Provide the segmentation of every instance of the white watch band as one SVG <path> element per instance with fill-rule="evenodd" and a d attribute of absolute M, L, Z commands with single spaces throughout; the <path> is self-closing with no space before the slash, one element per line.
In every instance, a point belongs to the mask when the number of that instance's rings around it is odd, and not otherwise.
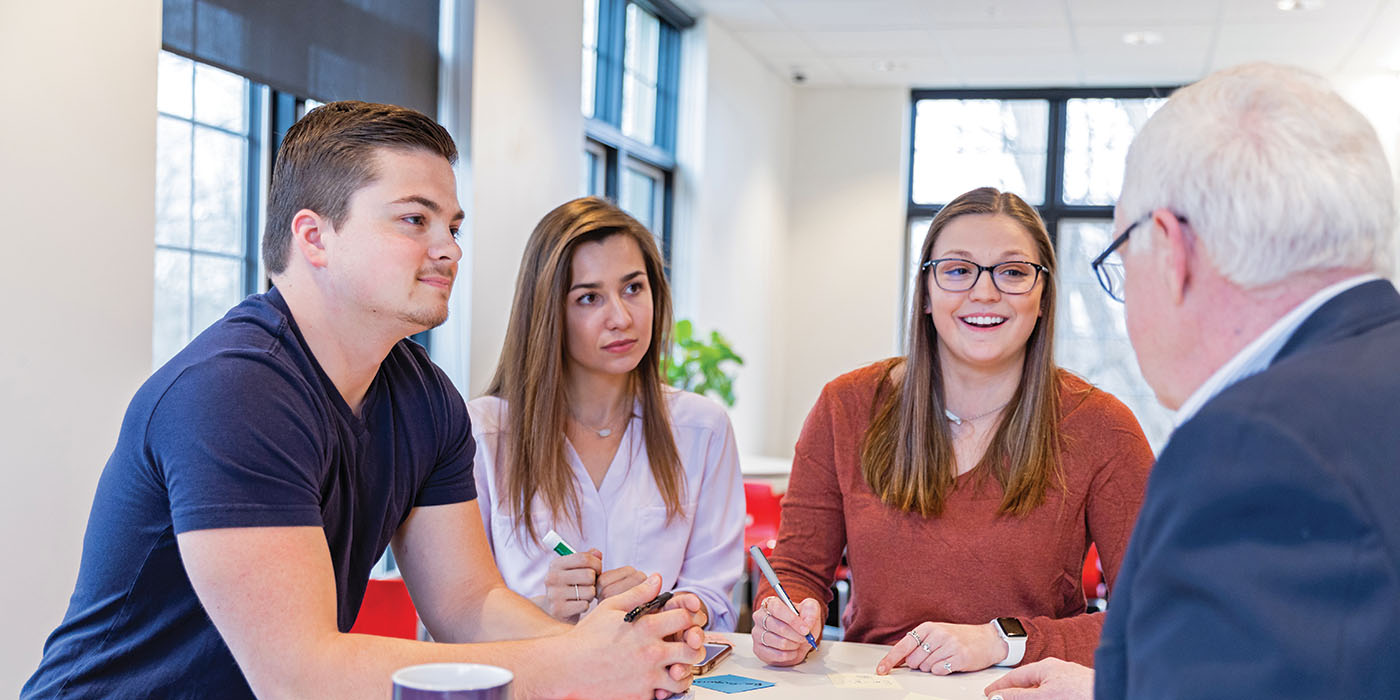
<path fill-rule="evenodd" d="M 1018 636 L 1014 637 L 1008 636 L 1002 628 L 998 620 L 994 619 L 991 623 L 1001 639 L 1007 644 L 1008 650 L 1006 657 L 995 665 L 1009 667 L 1019 664 L 1024 657 L 1027 640 L 1025 636 Z"/>

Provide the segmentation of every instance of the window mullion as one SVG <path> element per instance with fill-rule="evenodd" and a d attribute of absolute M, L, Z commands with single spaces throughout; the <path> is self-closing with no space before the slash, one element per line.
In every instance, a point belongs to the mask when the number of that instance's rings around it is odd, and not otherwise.
<path fill-rule="evenodd" d="M 680 31 L 664 22 L 660 25 L 659 48 L 659 64 L 658 68 L 656 118 L 654 141 L 657 146 L 673 154 L 676 146 L 676 125 L 678 114 L 678 93 L 680 65 Z"/>
<path fill-rule="evenodd" d="M 1064 151 L 1067 119 L 1067 100 L 1061 96 L 1050 101 L 1047 147 L 1047 176 L 1045 186 L 1044 202 L 1046 218 L 1057 220 L 1064 205 L 1063 191 L 1065 159 Z M 1048 227 L 1052 244 L 1057 244 L 1057 233 L 1055 227 Z"/>
<path fill-rule="evenodd" d="M 598 39 L 599 57 L 595 111 L 600 119 L 620 128 L 623 96 L 623 76 L 625 68 L 625 44 L 626 0 L 600 0 L 599 13 L 599 35 Z"/>
<path fill-rule="evenodd" d="M 259 218 L 258 195 L 262 190 L 260 186 L 261 172 L 261 147 L 265 137 L 264 111 L 263 107 L 264 89 L 254 85 L 248 85 L 248 133 L 246 141 L 245 172 L 245 193 L 244 203 L 245 221 L 243 267 L 243 297 L 258 291 Z"/>

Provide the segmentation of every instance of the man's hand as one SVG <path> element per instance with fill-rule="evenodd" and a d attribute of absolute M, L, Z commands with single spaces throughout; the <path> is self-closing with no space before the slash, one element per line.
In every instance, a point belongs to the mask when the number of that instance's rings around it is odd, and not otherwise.
<path fill-rule="evenodd" d="M 810 633 L 820 643 L 823 630 L 820 614 L 820 605 L 815 599 L 807 598 L 797 605 L 800 615 L 794 615 L 782 601 L 775 596 L 769 596 L 762 601 L 752 616 L 753 625 L 751 635 L 755 655 L 762 661 L 773 666 L 791 666 L 802 662 L 813 649 L 806 640 L 805 635 Z"/>
<path fill-rule="evenodd" d="M 646 579 L 646 575 L 630 566 L 624 566 L 603 572 L 597 577 L 597 597 L 600 601 L 619 594 L 640 584 Z"/>
<path fill-rule="evenodd" d="M 708 611 L 703 601 L 693 593 L 686 591 L 678 591 L 665 605 L 662 610 L 683 609 L 692 615 L 693 629 L 701 638 L 703 644 L 703 629 L 708 623 Z"/>
<path fill-rule="evenodd" d="M 1054 658 L 1049 658 L 1015 669 L 986 687 L 983 692 L 992 700 L 1090 700 L 1093 696 L 1094 671 L 1088 667 Z"/>
<path fill-rule="evenodd" d="M 661 578 L 656 574 L 644 579 L 641 584 L 603 601 L 566 635 L 573 653 L 560 670 L 560 675 L 569 679 L 568 687 L 571 694 L 592 698 L 633 698 L 651 695 L 660 698 L 683 691 L 690 686 L 691 666 L 703 660 L 703 638 L 692 646 L 688 641 L 667 641 L 672 638 L 691 637 L 686 632 L 693 628 L 693 612 L 683 607 L 668 609 L 640 617 L 631 623 L 623 622 L 623 616 L 632 609 L 649 601 L 660 592 Z"/>
<path fill-rule="evenodd" d="M 545 591 L 542 608 L 558 621 L 571 622 L 586 611 L 594 598 L 598 597 L 602 562 L 601 552 L 595 549 L 551 559 L 545 578 Z"/>
<path fill-rule="evenodd" d="M 897 642 L 890 651 L 877 663 L 876 674 L 886 675 L 902 662 L 912 669 L 940 675 L 961 671 L 976 671 L 989 667 L 1006 658 L 1008 647 L 990 623 L 978 625 L 925 622 L 918 625 Z"/>
<path fill-rule="evenodd" d="M 678 592 L 663 606 L 663 611 L 680 609 L 690 615 L 692 625 L 681 632 L 668 638 L 669 641 L 680 641 L 692 648 L 701 650 L 703 659 L 704 634 L 703 629 L 708 620 L 707 610 L 703 602 L 691 592 Z M 675 664 L 669 670 L 673 679 L 689 683 L 694 670 L 691 664 Z M 657 700 L 663 700 L 668 696 L 667 692 L 658 689 L 656 693 Z"/>

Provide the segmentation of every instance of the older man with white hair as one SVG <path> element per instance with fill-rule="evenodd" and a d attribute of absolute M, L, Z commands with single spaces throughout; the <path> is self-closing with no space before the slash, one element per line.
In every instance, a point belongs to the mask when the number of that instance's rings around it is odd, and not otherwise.
<path fill-rule="evenodd" d="M 1292 68 L 1257 64 L 1222 71 L 1178 91 L 1145 126 L 1129 150 L 1124 186 L 1114 217 L 1120 233 L 1094 265 L 1107 292 L 1126 303 L 1128 329 L 1145 377 L 1163 404 L 1177 411 L 1177 428 L 1159 457 L 1113 595 L 1093 670 L 1054 659 L 1017 669 L 986 688 L 992 698 L 1245 698 L 1396 697 L 1400 692 L 1400 293 L 1376 273 L 1390 268 L 1396 216 L 1391 173 L 1373 127 L 1317 76 Z"/>

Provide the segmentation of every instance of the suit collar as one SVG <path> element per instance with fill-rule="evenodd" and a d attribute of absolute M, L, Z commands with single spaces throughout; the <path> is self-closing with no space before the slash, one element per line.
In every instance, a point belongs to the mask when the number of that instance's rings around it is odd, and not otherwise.
<path fill-rule="evenodd" d="M 1274 364 L 1290 355 L 1310 347 L 1360 334 L 1379 326 L 1400 320 L 1400 294 L 1389 280 L 1377 279 L 1357 286 L 1330 299 L 1305 319 L 1273 359 Z"/>

